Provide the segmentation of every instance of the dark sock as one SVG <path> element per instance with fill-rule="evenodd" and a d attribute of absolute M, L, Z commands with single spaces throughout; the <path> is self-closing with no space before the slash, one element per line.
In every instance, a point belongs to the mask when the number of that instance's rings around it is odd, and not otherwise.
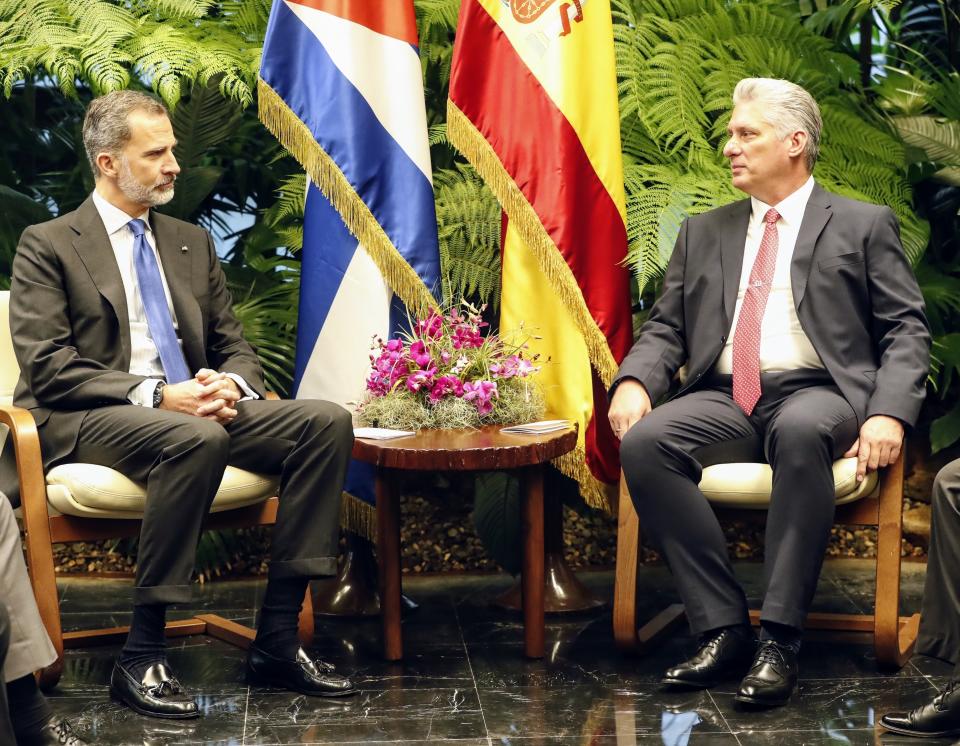
<path fill-rule="evenodd" d="M 6 688 L 10 716 L 17 741 L 27 743 L 39 739 L 41 729 L 51 717 L 52 712 L 46 699 L 40 691 L 32 673 L 7 683 Z"/>
<path fill-rule="evenodd" d="M 293 660 L 300 645 L 298 634 L 298 619 L 309 580 L 306 576 L 293 578 L 272 578 L 268 581 L 255 642 L 259 648 L 275 656 Z"/>
<path fill-rule="evenodd" d="M 791 626 L 773 622 L 762 621 L 761 624 L 761 632 L 760 637 L 761 641 L 773 641 L 781 646 L 792 649 L 794 653 L 799 652 L 801 644 L 802 631 Z"/>
<path fill-rule="evenodd" d="M 751 626 L 745 622 L 744 624 L 730 625 L 712 629 L 701 634 L 699 639 L 700 645 L 704 644 L 724 631 L 728 631 L 741 637 L 746 640 L 755 640 L 756 637 Z"/>
<path fill-rule="evenodd" d="M 151 604 L 149 605 L 135 605 L 129 634 L 119 656 L 119 662 L 135 679 L 140 680 L 148 668 L 155 663 L 166 661 L 165 623 L 166 604 Z"/>

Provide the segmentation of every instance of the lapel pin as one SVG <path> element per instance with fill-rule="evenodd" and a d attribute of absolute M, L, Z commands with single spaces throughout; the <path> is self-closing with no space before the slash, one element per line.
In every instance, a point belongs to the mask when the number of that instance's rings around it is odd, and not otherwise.
<path fill-rule="evenodd" d="M 184 245 L 185 246 L 181 246 L 181 249 L 180 249 L 182 253 L 187 253 L 188 251 L 188 247 Z"/>

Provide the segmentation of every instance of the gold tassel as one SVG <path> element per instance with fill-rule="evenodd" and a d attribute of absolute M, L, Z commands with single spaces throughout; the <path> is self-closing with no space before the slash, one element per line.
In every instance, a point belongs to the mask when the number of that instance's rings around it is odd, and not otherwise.
<path fill-rule="evenodd" d="M 590 313 L 573 272 L 550 237 L 530 203 L 504 167 L 490 144 L 452 100 L 448 99 L 447 114 L 447 128 L 449 141 L 464 155 L 490 187 L 510 219 L 517 226 L 524 241 L 534 253 L 542 270 L 563 302 L 569 309 L 585 340 L 590 360 L 607 388 L 611 385 L 618 368 L 606 337 Z"/>
<path fill-rule="evenodd" d="M 577 445 L 573 450 L 564 455 L 552 460 L 552 464 L 565 475 L 577 481 L 581 495 L 588 506 L 604 511 L 613 516 L 616 512 L 618 489 L 617 485 L 609 485 L 595 478 L 586 463 L 586 455 L 584 446 Z"/>
<path fill-rule="evenodd" d="M 343 492 L 342 497 L 340 515 L 340 526 L 345 530 L 350 531 L 372 542 L 376 543 L 376 513 L 375 506 L 347 492 Z"/>
<path fill-rule="evenodd" d="M 297 159 L 311 179 L 340 214 L 348 229 L 360 242 L 391 288 L 406 305 L 412 314 L 424 316 L 437 306 L 437 302 L 414 269 L 404 260 L 381 226 L 331 157 L 323 150 L 307 127 L 266 82 L 258 78 L 258 110 L 260 120 L 287 150 Z"/>

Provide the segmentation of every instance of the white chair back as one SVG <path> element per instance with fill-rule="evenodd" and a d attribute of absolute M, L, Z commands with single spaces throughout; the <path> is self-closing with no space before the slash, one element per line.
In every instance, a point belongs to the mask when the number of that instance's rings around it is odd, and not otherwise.
<path fill-rule="evenodd" d="M 14 352 L 9 323 L 9 313 L 10 291 L 0 291 L 0 405 L 8 405 L 12 403 L 13 392 L 19 376 L 19 367 Z"/>

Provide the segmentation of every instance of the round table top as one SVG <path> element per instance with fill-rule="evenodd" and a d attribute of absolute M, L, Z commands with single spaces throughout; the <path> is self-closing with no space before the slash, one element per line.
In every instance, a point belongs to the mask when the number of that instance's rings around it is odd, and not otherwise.
<path fill-rule="evenodd" d="M 514 434 L 501 432 L 502 425 L 492 425 L 474 429 L 423 429 L 414 435 L 386 440 L 356 439 L 353 448 L 353 458 L 382 467 L 415 470 L 461 471 L 509 469 L 539 464 L 560 456 L 572 450 L 577 443 L 577 428 L 572 425 L 566 429 L 543 434 Z"/>

